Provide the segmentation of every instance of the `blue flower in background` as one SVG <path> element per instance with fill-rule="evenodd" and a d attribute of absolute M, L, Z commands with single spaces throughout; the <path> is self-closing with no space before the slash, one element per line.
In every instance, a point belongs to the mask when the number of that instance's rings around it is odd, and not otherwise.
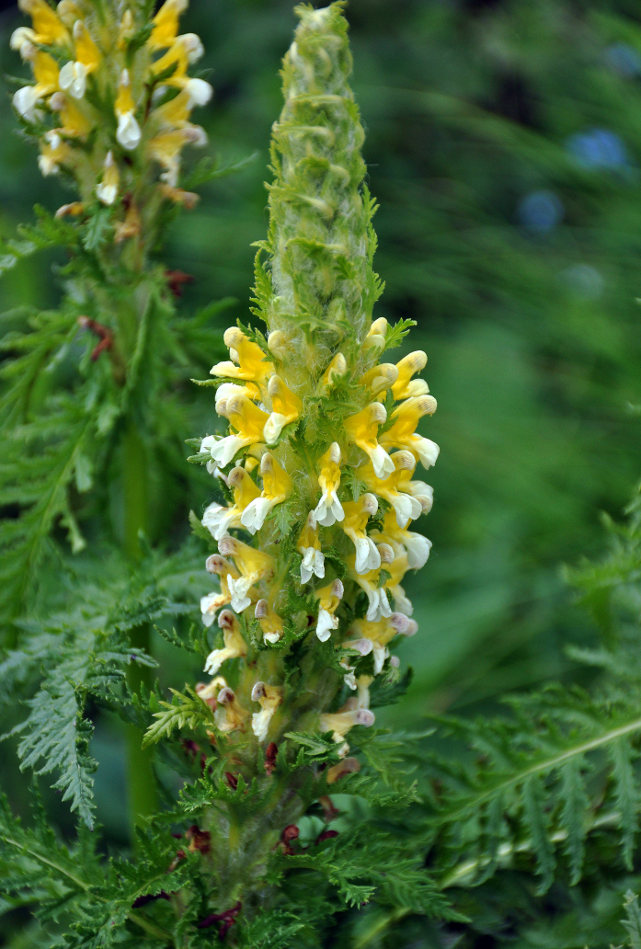
<path fill-rule="evenodd" d="M 529 193 L 521 199 L 516 210 L 519 223 L 530 232 L 537 234 L 546 234 L 553 230 L 564 216 L 564 207 L 559 197 L 553 192 L 546 190 L 538 190 Z"/>
<path fill-rule="evenodd" d="M 641 73 L 641 54 L 638 50 L 626 43 L 617 43 L 608 47 L 605 51 L 605 59 L 608 65 L 615 71 L 626 78 L 631 78 Z"/>
<path fill-rule="evenodd" d="M 594 128 L 583 132 L 576 133 L 567 139 L 566 148 L 577 160 L 583 167 L 597 169 L 616 169 L 630 167 L 630 162 L 626 148 L 621 138 L 614 132 L 608 129 L 600 128 Z"/>

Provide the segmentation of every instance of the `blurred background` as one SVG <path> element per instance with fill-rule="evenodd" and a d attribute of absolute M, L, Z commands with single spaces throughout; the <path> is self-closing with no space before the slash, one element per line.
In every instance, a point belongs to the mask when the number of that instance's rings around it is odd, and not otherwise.
<path fill-rule="evenodd" d="M 387 284 L 375 315 L 417 320 L 409 348 L 425 348 L 430 360 L 425 374 L 440 410 L 422 431 L 441 444 L 441 458 L 428 479 L 435 486 L 435 510 L 417 526 L 435 543 L 427 568 L 407 585 L 421 631 L 399 651 L 416 672 L 409 694 L 385 719 L 413 731 L 431 711 L 484 709 L 499 694 L 572 674 L 564 647 L 590 638 L 590 625 L 562 580 L 562 566 L 599 553 L 603 545 L 601 511 L 619 517 L 641 474 L 638 415 L 633 407 L 641 402 L 641 339 L 638 297 L 641 291 L 641 15 L 629 0 L 587 4 L 566 0 L 352 0 L 348 9 L 355 66 L 353 84 L 367 134 L 365 150 L 370 188 L 379 201 L 377 269 Z M 269 128 L 281 109 L 278 68 L 296 25 L 290 3 L 281 0 L 193 0 L 181 26 L 202 36 L 215 99 L 197 115 L 222 166 L 253 156 L 238 172 L 205 185 L 199 206 L 173 224 L 166 265 L 195 275 L 179 304 L 187 315 L 219 298 L 233 298 L 216 316 L 221 331 L 238 317 L 247 321 L 254 242 L 265 234 Z M 30 221 L 34 201 L 52 210 L 71 198 L 56 179 L 40 177 L 34 148 L 18 136 L 6 86 L 0 118 L 0 236 L 12 236 L 19 221 Z M 92 746 L 102 765 L 97 780 L 101 819 L 114 840 L 125 836 L 120 733 L 103 717 Z M 45 267 L 57 260 L 39 257 L 24 263 L 2 280 L 3 309 L 23 303 L 55 306 L 60 287 Z M 186 438 L 212 432 L 212 392 L 184 384 L 177 390 Z M 197 470 L 185 464 L 185 489 L 177 499 L 177 520 L 185 525 L 189 506 L 201 513 L 212 492 Z M 1 13 L 0 66 L 5 75 L 26 76 L 27 70 L 8 49 L 9 34 L 24 19 L 12 7 Z M 199 674 L 172 653 L 162 681 L 178 687 Z M 183 378 L 204 378 L 221 350 L 196 356 Z M 205 574 L 195 597 L 209 590 Z"/>

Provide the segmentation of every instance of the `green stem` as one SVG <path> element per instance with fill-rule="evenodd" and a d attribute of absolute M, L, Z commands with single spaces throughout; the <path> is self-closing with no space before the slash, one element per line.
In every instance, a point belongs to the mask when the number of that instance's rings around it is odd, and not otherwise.
<path fill-rule="evenodd" d="M 123 543 L 125 554 L 133 565 L 141 560 L 140 533 L 149 534 L 149 514 L 147 468 L 144 445 L 138 428 L 131 414 L 126 423 L 123 444 L 123 492 L 124 514 Z M 152 752 L 150 748 L 142 748 L 142 731 L 134 725 L 127 725 L 126 730 L 126 743 L 130 830 L 134 840 L 134 827 L 140 818 L 153 813 L 156 808 L 156 785 L 152 763 Z M 151 689 L 152 676 L 150 667 L 134 664 L 129 668 L 128 679 L 129 688 L 136 693 Z M 151 630 L 149 624 L 142 624 L 131 632 L 131 643 L 134 648 L 143 650 L 149 655 L 151 648 Z"/>

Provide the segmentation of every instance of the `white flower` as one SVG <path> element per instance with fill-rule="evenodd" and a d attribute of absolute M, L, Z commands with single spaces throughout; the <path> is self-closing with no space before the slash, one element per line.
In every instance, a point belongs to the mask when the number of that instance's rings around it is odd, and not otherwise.
<path fill-rule="evenodd" d="M 238 654 L 229 648 L 221 648 L 211 651 L 207 658 L 204 667 L 204 671 L 212 675 L 215 675 L 227 658 L 233 658 Z"/>
<path fill-rule="evenodd" d="M 356 573 L 362 575 L 379 568 L 381 565 L 381 556 L 377 547 L 373 540 L 366 536 L 354 538 L 354 542 L 356 551 L 355 564 Z"/>
<path fill-rule="evenodd" d="M 135 149 L 140 142 L 142 135 L 139 125 L 132 111 L 128 111 L 119 115 L 116 136 L 117 141 L 125 149 L 131 151 Z"/>
<path fill-rule="evenodd" d="M 12 34 L 10 38 L 10 48 L 19 52 L 22 59 L 26 61 L 32 59 L 36 51 L 35 41 L 36 37 L 35 31 L 31 28 L 22 26 L 16 29 Z"/>
<path fill-rule="evenodd" d="M 406 525 L 408 521 L 417 519 L 422 514 L 422 506 L 420 500 L 408 494 L 402 493 L 398 493 L 390 495 L 389 499 L 395 511 L 398 525 L 402 528 Z"/>
<path fill-rule="evenodd" d="M 227 533 L 230 526 L 234 526 L 235 516 L 234 512 L 227 508 L 215 502 L 211 502 L 204 512 L 202 519 L 202 523 L 210 532 L 214 538 L 218 541 Z"/>
<path fill-rule="evenodd" d="M 28 121 L 34 122 L 38 119 L 40 112 L 35 108 L 40 101 L 40 97 L 36 86 L 24 86 L 17 90 L 12 99 L 13 106 L 20 115 Z"/>
<path fill-rule="evenodd" d="M 180 41 L 187 53 L 189 63 L 193 64 L 201 58 L 204 52 L 204 47 L 198 35 L 194 33 L 185 33 L 177 37 L 177 42 Z"/>
<path fill-rule="evenodd" d="M 366 591 L 369 600 L 369 604 L 366 616 L 367 620 L 374 621 L 381 619 L 383 617 L 389 617 L 392 611 L 387 596 L 386 591 L 382 588 L 376 588 L 369 586 Z"/>
<path fill-rule="evenodd" d="M 237 435 L 232 434 L 218 439 L 214 436 L 207 436 L 201 444 L 201 451 L 205 450 L 209 450 L 212 458 L 219 467 L 225 467 L 234 457 L 239 450 L 247 444 L 246 440 Z"/>
<path fill-rule="evenodd" d="M 251 599 L 247 594 L 252 585 L 252 578 L 242 577 L 235 579 L 230 575 L 227 575 L 227 583 L 231 596 L 231 607 L 236 613 L 240 613 L 248 607 L 251 603 Z"/>
<path fill-rule="evenodd" d="M 67 62 L 61 69 L 59 75 L 59 85 L 62 90 L 69 93 L 74 99 L 82 99 L 85 93 L 86 89 L 87 67 L 81 62 Z"/>
<path fill-rule="evenodd" d="M 316 634 L 321 643 L 327 641 L 330 637 L 332 630 L 338 628 L 339 622 L 338 618 L 328 611 L 320 607 L 318 614 Z"/>
<path fill-rule="evenodd" d="M 204 625 L 208 627 L 212 625 L 216 617 L 216 613 L 220 605 L 220 593 L 211 593 L 201 598 L 200 603 L 201 612 Z"/>
<path fill-rule="evenodd" d="M 321 550 L 314 547 L 308 547 L 303 549 L 303 558 L 300 569 L 301 577 L 301 583 L 307 583 L 313 575 L 321 579 L 325 577 L 324 555 Z"/>
<path fill-rule="evenodd" d="M 389 455 L 381 445 L 377 445 L 369 454 L 376 477 L 383 480 L 390 476 L 395 470 L 394 462 Z"/>
<path fill-rule="evenodd" d="M 271 445 L 275 444 L 279 437 L 283 428 L 289 421 L 288 417 L 281 413 L 275 412 L 271 412 L 263 428 L 263 435 L 267 444 Z"/>
<path fill-rule="evenodd" d="M 316 507 L 311 513 L 318 524 L 328 527 L 344 519 L 344 511 L 340 501 L 335 490 L 330 491 L 324 491 Z"/>
<path fill-rule="evenodd" d="M 241 523 L 252 535 L 261 529 L 268 514 L 274 504 L 274 499 L 259 497 L 249 503 L 241 515 Z"/>
<path fill-rule="evenodd" d="M 423 567 L 428 560 L 432 544 L 430 540 L 415 532 L 407 531 L 403 537 L 403 542 L 407 555 L 409 568 L 414 569 L 419 569 Z"/>
<path fill-rule="evenodd" d="M 416 451 L 423 466 L 428 468 L 435 464 L 439 454 L 440 449 L 436 443 L 429 439 L 418 435 L 414 435 L 412 441 L 412 446 Z"/>
<path fill-rule="evenodd" d="M 202 106 L 206 104 L 211 99 L 213 92 L 212 86 L 208 83 L 201 79 L 195 78 L 190 78 L 187 82 L 185 86 L 189 100 L 189 104 L 190 108 L 195 105 Z"/>
<path fill-rule="evenodd" d="M 419 499 L 423 513 L 427 513 L 431 510 L 433 501 L 433 487 L 421 481 L 412 481 L 406 486 L 415 499 Z"/>

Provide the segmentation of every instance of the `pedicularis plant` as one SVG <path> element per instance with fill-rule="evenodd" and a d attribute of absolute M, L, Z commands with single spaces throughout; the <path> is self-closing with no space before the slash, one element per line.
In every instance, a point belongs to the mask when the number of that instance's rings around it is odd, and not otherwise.
<path fill-rule="evenodd" d="M 631 658 L 638 629 L 636 575 L 641 532 L 638 503 L 607 560 L 574 576 L 607 625 L 607 646 L 578 656 L 600 672 L 591 693 L 560 687 L 513 701 L 512 715 L 478 722 L 447 719 L 432 746 L 377 728 L 374 709 L 399 697 L 408 681 L 392 651 L 398 638 L 418 632 L 402 578 L 426 563 L 431 545 L 411 524 L 431 508 L 432 491 L 416 471 L 434 464 L 439 450 L 416 426 L 437 407 L 419 373 L 427 362 L 422 350 L 384 362 L 412 325 L 372 317 L 382 287 L 373 269 L 375 205 L 364 184 L 363 131 L 348 82 L 351 66 L 343 4 L 297 8 L 300 23 L 283 67 L 284 107 L 273 129 L 269 236 L 258 245 L 253 311 L 262 328 L 237 324 L 223 333 L 228 355 L 210 369 L 222 429 L 197 440 L 194 460 L 212 476 L 217 496 L 192 523 L 197 539 L 170 543 L 166 505 L 185 469 L 178 442 L 187 434 L 179 393 L 203 350 L 224 355 L 207 321 L 216 308 L 176 323 L 173 294 L 183 277 L 157 259 L 165 222 L 197 199 L 180 175 L 183 147 L 206 143 L 190 112 L 210 100 L 211 86 L 189 71 L 203 49 L 197 36 L 178 32 L 184 0 L 167 0 L 155 13 L 147 2 L 21 0 L 33 23 L 14 32 L 11 42 L 34 75 L 12 98 L 25 133 L 38 143 L 40 170 L 69 180 L 77 198 L 28 228 L 9 247 L 4 266 L 44 246 L 66 247 L 65 294 L 60 311 L 28 314 L 29 323 L 7 334 L 4 403 L 8 420 L 2 498 L 14 507 L 1 535 L 8 649 L 1 676 L 6 694 L 29 690 L 28 715 L 11 729 L 23 767 L 51 775 L 81 823 L 71 844 L 56 838 L 36 789 L 33 820 L 25 827 L 4 802 L 0 827 L 4 884 L 1 906 L 16 924 L 8 945 L 197 947 L 217 941 L 249 949 L 297 946 L 480 945 L 476 933 L 493 932 L 499 946 L 520 926 L 521 945 L 537 944 L 538 893 L 554 888 L 556 946 L 569 929 L 585 942 L 572 902 L 593 896 L 581 917 L 584 935 L 609 918 L 608 938 L 624 938 L 615 916 L 624 890 L 637 888 L 635 838 L 640 796 L 636 773 L 639 673 Z M 133 849 L 106 859 L 93 817 L 90 700 L 125 718 Z M 188 654 L 193 681 L 172 683 L 170 700 L 151 675 L 160 635 Z M 633 894 L 626 903 L 631 946 L 641 946 L 641 914 Z M 200 560 L 205 541 L 216 589 L 206 593 Z M 75 555 L 66 553 L 57 532 L 66 526 Z M 198 589 L 202 624 L 192 622 Z M 218 173 L 209 163 L 192 180 Z"/>

